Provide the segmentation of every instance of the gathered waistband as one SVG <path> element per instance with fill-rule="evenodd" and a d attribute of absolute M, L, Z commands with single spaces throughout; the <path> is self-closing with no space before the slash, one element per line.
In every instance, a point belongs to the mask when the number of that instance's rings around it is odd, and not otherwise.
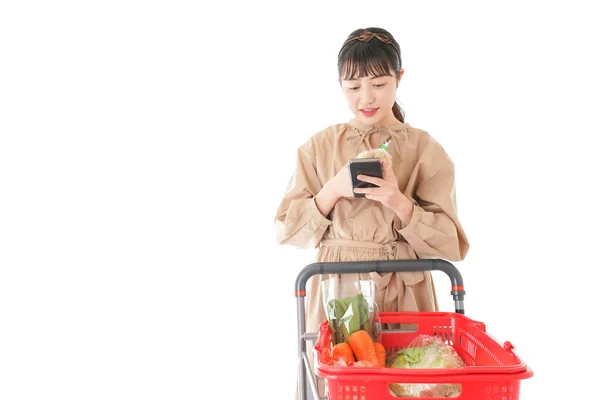
<path fill-rule="evenodd" d="M 406 242 L 400 241 L 389 242 L 384 244 L 372 242 L 351 240 L 347 239 L 323 239 L 321 243 L 322 247 L 351 247 L 358 248 L 373 249 L 382 251 L 382 260 L 390 260 L 407 259 L 406 255 L 402 249 Z M 425 276 L 424 271 L 407 271 L 403 272 L 380 274 L 373 272 L 370 275 L 380 289 L 387 288 L 392 275 L 398 275 L 403 280 L 405 285 L 412 286 L 424 280 Z"/>
<path fill-rule="evenodd" d="M 390 242 L 387 244 L 383 244 L 372 242 L 351 240 L 347 239 L 324 239 L 321 243 L 322 246 L 330 246 L 353 247 L 358 247 L 380 249 L 384 249 L 393 246 L 397 245 L 397 242 Z"/>
<path fill-rule="evenodd" d="M 394 241 L 383 244 L 374 242 L 352 240 L 348 239 L 323 239 L 320 246 L 327 247 L 334 247 L 362 249 L 371 249 L 378 250 L 385 254 L 385 258 L 390 259 L 394 259 L 401 258 L 400 255 L 401 244 L 405 244 L 405 242 Z"/>

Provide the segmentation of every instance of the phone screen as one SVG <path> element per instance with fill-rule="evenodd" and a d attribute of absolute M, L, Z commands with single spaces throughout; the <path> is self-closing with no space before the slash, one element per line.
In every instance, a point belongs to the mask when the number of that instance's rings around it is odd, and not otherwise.
<path fill-rule="evenodd" d="M 370 183 L 358 180 L 357 176 L 360 175 L 372 176 L 374 177 L 383 178 L 382 163 L 381 159 L 375 158 L 366 158 L 364 159 L 355 159 L 351 160 L 349 165 L 352 182 L 352 188 L 362 188 L 377 187 L 377 185 Z M 354 197 L 365 197 L 365 194 L 354 193 Z"/>

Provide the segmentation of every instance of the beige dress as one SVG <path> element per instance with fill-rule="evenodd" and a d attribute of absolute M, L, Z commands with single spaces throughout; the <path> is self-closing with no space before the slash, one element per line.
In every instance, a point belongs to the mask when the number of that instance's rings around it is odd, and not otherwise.
<path fill-rule="evenodd" d="M 276 214 L 276 238 L 279 243 L 304 248 L 318 248 L 316 262 L 335 262 L 406 259 L 441 258 L 453 261 L 463 260 L 470 246 L 457 216 L 455 192 L 454 164 L 438 142 L 425 131 L 411 127 L 407 122 L 376 128 L 354 119 L 349 122 L 333 125 L 317 133 L 298 149 L 296 167 Z M 363 151 L 378 147 L 391 137 L 388 151 L 392 158 L 392 167 L 400 189 L 414 204 L 413 216 L 407 225 L 403 225 L 395 213 L 378 202 L 364 198 L 341 198 L 335 205 L 328 217 L 324 217 L 317 209 L 314 198 L 326 182 L 333 178 L 348 161 Z M 376 287 L 375 299 L 380 311 L 437 311 L 437 301 L 432 278 L 429 272 L 403 272 L 385 274 L 371 273 L 360 277 L 373 279 Z M 321 282 L 331 276 L 313 276 L 307 284 L 306 305 L 306 332 L 318 332 L 318 326 L 325 318 Z M 356 280 L 359 276 L 348 274 L 337 278 L 344 280 Z M 309 361 L 313 355 L 309 350 Z"/>

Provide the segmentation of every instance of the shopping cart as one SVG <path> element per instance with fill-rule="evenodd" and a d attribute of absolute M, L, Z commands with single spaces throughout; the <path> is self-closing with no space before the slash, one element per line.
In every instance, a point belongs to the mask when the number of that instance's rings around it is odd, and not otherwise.
<path fill-rule="evenodd" d="M 300 400 L 308 400 L 308 384 L 314 399 L 321 399 L 317 389 L 316 379 L 326 379 L 328 400 L 382 400 L 398 398 L 390 390 L 390 384 L 447 384 L 460 385 L 460 394 L 454 399 L 465 400 L 519 400 L 520 381 L 533 376 L 532 370 L 516 355 L 510 342 L 500 343 L 487 333 L 484 322 L 475 321 L 464 316 L 464 287 L 461 274 L 452 263 L 439 259 L 423 260 L 402 260 L 390 261 L 313 263 L 303 268 L 297 277 L 295 287 L 298 316 L 298 348 L 299 354 L 298 391 Z M 322 274 L 366 273 L 372 272 L 381 273 L 442 270 L 449 276 L 452 286 L 451 292 L 455 305 L 455 312 L 381 312 L 379 321 L 382 326 L 393 324 L 410 325 L 411 329 L 382 329 L 381 340 L 388 353 L 407 346 L 420 334 L 431 335 L 452 346 L 467 366 L 461 368 L 433 369 L 418 369 L 341 366 L 324 365 L 318 362 L 318 351 L 315 360 L 315 372 L 311 370 L 306 351 L 307 342 L 313 343 L 318 337 L 317 332 L 305 333 L 305 290 L 308 279 L 313 275 Z"/>

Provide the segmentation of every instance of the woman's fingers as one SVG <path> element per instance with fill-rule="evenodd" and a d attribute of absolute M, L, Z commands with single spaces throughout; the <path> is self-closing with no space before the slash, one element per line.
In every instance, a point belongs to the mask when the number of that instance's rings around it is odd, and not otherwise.
<path fill-rule="evenodd" d="M 376 201 L 383 202 L 381 201 L 387 197 L 388 196 L 381 196 L 370 194 L 365 194 L 365 198 Z"/>
<path fill-rule="evenodd" d="M 393 170 L 390 165 L 389 162 L 385 161 L 383 161 L 382 169 L 383 173 L 384 179 L 396 180 L 395 177 Z"/>
<path fill-rule="evenodd" d="M 376 185 L 379 187 L 363 188 L 358 188 L 354 189 L 354 192 L 360 194 L 365 194 L 366 198 L 382 202 L 386 202 L 390 196 L 394 196 L 398 189 L 394 173 L 390 165 L 387 161 L 384 161 L 382 166 L 384 175 L 384 179 L 365 175 L 358 175 L 357 178 L 361 181 Z"/>
<path fill-rule="evenodd" d="M 393 194 L 389 189 L 389 188 L 384 187 L 380 187 L 378 188 L 357 188 L 353 190 L 355 191 L 353 192 L 367 195 L 384 196 L 388 196 L 392 194 Z"/>
<path fill-rule="evenodd" d="M 373 177 L 365 175 L 357 175 L 357 179 L 361 181 L 362 181 L 375 184 L 379 186 L 381 186 L 384 181 L 385 180 L 377 177 Z"/>

